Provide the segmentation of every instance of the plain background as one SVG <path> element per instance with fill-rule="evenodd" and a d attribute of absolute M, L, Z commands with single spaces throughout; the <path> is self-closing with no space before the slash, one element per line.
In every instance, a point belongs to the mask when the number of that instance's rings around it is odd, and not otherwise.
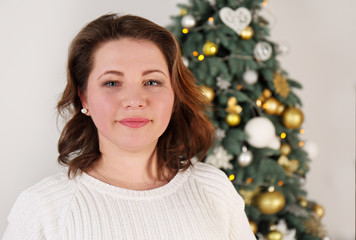
<path fill-rule="evenodd" d="M 45 177 L 58 172 L 56 145 L 59 133 L 56 123 L 55 106 L 59 96 L 65 85 L 65 68 L 68 45 L 72 38 L 86 23 L 103 14 L 110 12 L 130 13 L 148 18 L 163 26 L 171 23 L 169 16 L 180 14 L 176 4 L 187 2 L 187 0 L 161 0 L 139 1 L 108 0 L 104 1 L 92 0 L 63 0 L 59 1 L 37 0 L 28 1 L 20 0 L 0 0 L 0 110 L 0 156 L 1 161 L 0 176 L 1 203 L 0 208 L 0 237 L 7 225 L 6 218 L 16 198 L 21 191 Z M 298 0 L 272 0 L 264 11 L 271 20 L 271 40 L 288 47 L 288 53 L 278 58 L 282 66 L 292 78 L 301 82 L 305 89 L 297 92 L 304 104 L 303 110 L 306 118 L 304 125 L 306 132 L 303 138 L 318 145 L 319 155 L 313 159 L 306 183 L 309 198 L 315 200 L 325 207 L 326 213 L 323 221 L 332 239 L 355 240 L 355 102 L 356 80 L 355 68 L 356 58 L 356 13 L 356 0 L 327 1 L 323 0 Z"/>

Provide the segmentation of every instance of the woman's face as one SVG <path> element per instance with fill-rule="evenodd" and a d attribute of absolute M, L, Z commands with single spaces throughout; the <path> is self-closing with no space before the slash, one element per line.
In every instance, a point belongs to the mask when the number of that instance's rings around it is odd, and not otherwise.
<path fill-rule="evenodd" d="M 98 130 L 100 148 L 110 149 L 112 147 L 116 147 L 126 151 L 138 151 L 146 148 L 155 147 L 159 138 L 168 126 L 172 112 L 174 100 L 174 93 L 172 88 L 170 76 L 167 64 L 164 56 L 158 47 L 152 42 L 145 40 L 138 40 L 127 38 L 119 40 L 114 40 L 101 45 L 94 53 L 94 61 L 93 68 L 89 76 L 87 88 L 82 99 L 83 106 L 88 109 L 88 114 L 94 122 Z"/>

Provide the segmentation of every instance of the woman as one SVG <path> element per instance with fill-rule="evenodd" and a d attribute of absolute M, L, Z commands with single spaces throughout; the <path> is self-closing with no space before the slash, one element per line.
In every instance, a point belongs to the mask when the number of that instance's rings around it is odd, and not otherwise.
<path fill-rule="evenodd" d="M 8 218 L 9 225 L 3 239 L 229 239 L 255 239 L 244 212 L 244 203 L 225 174 L 214 167 L 201 163 L 192 163 L 191 159 L 195 156 L 203 157 L 213 142 L 214 128 L 205 113 L 209 104 L 188 69 L 183 65 L 178 44 L 173 35 L 163 28 L 145 19 L 135 16 L 119 16 L 113 14 L 100 17 L 83 28 L 72 42 L 69 52 L 67 71 L 67 86 L 57 106 L 59 113 L 70 118 L 63 130 L 58 144 L 59 162 L 67 167 L 67 174 L 62 173 L 45 179 L 22 193 L 16 202 Z"/>

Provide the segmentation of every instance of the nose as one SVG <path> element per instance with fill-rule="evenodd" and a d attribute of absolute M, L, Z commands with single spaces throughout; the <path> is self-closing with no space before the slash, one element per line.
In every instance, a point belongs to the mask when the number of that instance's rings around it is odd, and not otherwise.
<path fill-rule="evenodd" d="M 122 101 L 122 106 L 124 109 L 133 110 L 139 109 L 143 109 L 146 107 L 147 103 L 145 95 L 143 92 L 136 89 L 127 89 L 126 94 L 124 94 Z"/>

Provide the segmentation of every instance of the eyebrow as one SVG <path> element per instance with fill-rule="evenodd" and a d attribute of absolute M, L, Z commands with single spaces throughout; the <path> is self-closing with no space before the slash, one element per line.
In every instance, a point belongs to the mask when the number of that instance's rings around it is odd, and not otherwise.
<path fill-rule="evenodd" d="M 124 76 L 124 73 L 119 71 L 113 70 L 107 70 L 109 71 L 105 71 L 99 78 L 100 78 L 105 75 L 108 74 L 114 74 L 120 76 Z M 148 74 L 156 72 L 160 73 L 167 77 L 167 76 L 163 71 L 156 69 L 150 69 L 152 70 L 147 70 L 142 73 L 142 76 L 148 75 Z"/>

